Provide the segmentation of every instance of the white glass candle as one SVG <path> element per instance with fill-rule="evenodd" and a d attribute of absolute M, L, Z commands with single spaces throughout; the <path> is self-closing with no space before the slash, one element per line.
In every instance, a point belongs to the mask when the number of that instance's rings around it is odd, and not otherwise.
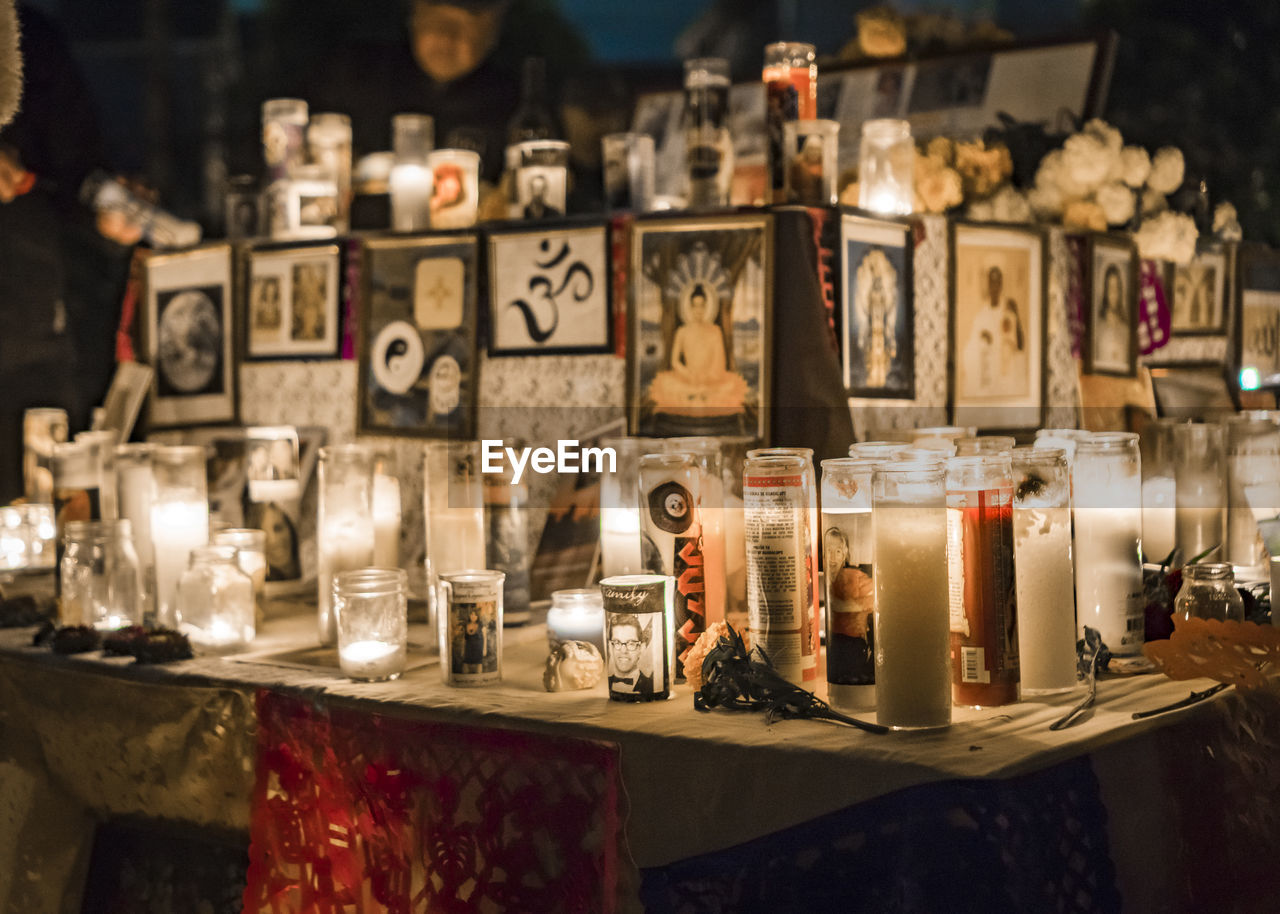
<path fill-rule="evenodd" d="M 1072 468 L 1074 536 L 1074 565 L 1076 589 L 1077 624 L 1098 630 L 1110 651 L 1118 656 L 1139 654 L 1145 635 L 1141 557 L 1142 512 L 1141 501 L 1141 467 L 1136 434 L 1126 433 L 1095 434 L 1078 441 Z"/>
<path fill-rule="evenodd" d="M 149 444 L 125 444 L 117 447 L 115 453 L 116 490 L 119 516 L 130 521 L 134 548 L 138 559 L 142 584 L 143 618 L 151 618 L 155 611 L 154 549 L 151 531 L 151 512 L 155 494 L 154 473 L 152 463 L 156 445 Z"/>
<path fill-rule="evenodd" d="M 335 183 L 338 196 L 338 213 L 334 223 L 339 234 L 345 233 L 349 227 L 349 212 L 351 193 L 352 147 L 352 131 L 350 119 L 347 115 L 339 113 L 317 113 L 311 117 L 307 133 L 308 145 L 312 160 L 322 166 Z"/>
<path fill-rule="evenodd" d="M 911 214 L 914 204 L 915 149 L 908 121 L 891 119 L 874 119 L 863 122 L 859 162 L 859 206 L 864 209 L 885 214 Z"/>
<path fill-rule="evenodd" d="M 155 498 L 151 511 L 151 531 L 155 556 L 156 612 L 160 625 L 173 626 L 177 620 L 177 591 L 179 580 L 188 566 L 192 551 L 209 542 L 209 511 L 206 476 L 206 455 L 203 447 L 173 446 L 157 448 L 153 455 L 153 468 L 155 480 Z"/>
<path fill-rule="evenodd" d="M 1140 436 L 1140 449 L 1142 461 L 1143 552 L 1144 562 L 1162 563 L 1170 556 L 1176 546 L 1176 494 L 1173 431 L 1176 426 L 1186 424 L 1188 420 L 1160 418 L 1147 423 Z"/>
<path fill-rule="evenodd" d="M 664 700 L 670 696 L 674 670 L 674 658 L 670 649 L 674 629 L 672 624 L 675 581 L 670 576 L 650 575 L 621 575 L 602 579 L 600 587 L 605 614 L 605 659 L 609 700 L 631 703 Z"/>
<path fill-rule="evenodd" d="M 438 589 L 441 573 L 486 568 L 486 556 L 483 501 L 478 442 L 456 441 L 427 442 L 424 449 L 424 510 L 426 530 L 426 565 L 428 584 L 428 605 L 432 622 L 438 618 Z"/>
<path fill-rule="evenodd" d="M 266 540 L 266 533 L 260 529 L 246 528 L 225 528 L 212 533 L 211 543 L 215 545 L 231 546 L 236 549 L 236 560 L 238 567 L 252 580 L 255 606 L 255 626 L 260 627 L 264 620 L 264 598 L 267 573 L 267 564 L 265 556 Z"/>
<path fill-rule="evenodd" d="M 1225 437 L 1223 426 L 1207 424 L 1187 424 L 1175 427 L 1173 434 L 1175 457 L 1175 500 L 1176 504 L 1175 533 L 1183 562 L 1189 562 L 1201 555 L 1211 560 L 1225 553 L 1226 511 Z"/>
<path fill-rule="evenodd" d="M 362 446 L 349 444 L 322 448 L 319 457 L 319 476 L 320 492 L 317 529 L 318 627 L 320 642 L 327 646 L 337 641 L 336 621 L 332 612 L 333 578 L 336 573 L 370 567 L 373 563 L 375 533 L 373 515 L 374 452 Z"/>
<path fill-rule="evenodd" d="M 397 231 L 422 231 L 430 226 L 430 206 L 432 191 L 432 175 L 426 161 L 427 154 L 431 151 L 434 140 L 434 122 L 428 115 L 400 114 L 392 118 L 393 143 L 396 160 L 389 177 L 389 189 L 391 201 L 391 227 Z"/>
<path fill-rule="evenodd" d="M 305 135 L 308 119 L 308 105 L 304 100 L 288 98 L 266 99 L 261 108 L 263 154 L 267 181 L 272 182 L 289 177 L 293 168 L 304 163 L 306 156 Z"/>
<path fill-rule="evenodd" d="M 601 563 L 603 577 L 642 573 L 640 536 L 641 528 L 638 477 L 639 460 L 642 455 L 658 449 L 661 445 L 656 439 L 642 438 L 614 438 L 601 440 L 601 446 L 613 449 L 616 456 L 614 472 L 602 474 L 600 494 L 601 504 Z"/>
<path fill-rule="evenodd" d="M 599 588 L 563 589 L 552 593 L 552 604 L 547 613 L 547 635 L 549 648 L 554 649 L 561 642 L 573 640 L 592 643 L 604 654 L 604 610 L 602 597 Z"/>
<path fill-rule="evenodd" d="M 388 568 L 400 567 L 399 553 L 402 517 L 401 500 L 399 480 L 393 476 L 380 472 L 374 476 L 373 507 L 375 534 L 373 565 Z"/>
<path fill-rule="evenodd" d="M 407 572 L 398 568 L 367 568 L 342 572 L 335 576 L 333 584 L 333 602 L 336 621 L 339 665 L 345 675 L 358 681 L 378 681 L 398 678 L 404 670 L 407 650 Z"/>
<path fill-rule="evenodd" d="M 192 549 L 190 566 L 180 578 L 177 626 L 188 637 L 195 648 L 203 653 L 216 653 L 242 648 L 251 643 L 255 636 L 254 604 L 252 582 L 236 563 L 236 549 L 231 546 L 205 545 Z"/>
<path fill-rule="evenodd" d="M 949 726 L 951 719 L 951 686 L 945 469 L 942 463 L 901 461 L 882 464 L 874 470 L 872 519 L 875 561 L 878 571 L 875 577 L 876 699 L 878 723 L 897 729 L 917 729 Z"/>

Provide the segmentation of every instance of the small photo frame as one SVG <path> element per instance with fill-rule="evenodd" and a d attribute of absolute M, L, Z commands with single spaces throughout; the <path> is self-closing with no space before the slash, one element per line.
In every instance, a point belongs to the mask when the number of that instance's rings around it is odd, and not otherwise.
<path fill-rule="evenodd" d="M 1189 264 L 1174 264 L 1170 267 L 1168 289 L 1171 317 L 1171 335 L 1178 336 L 1222 335 L 1226 333 L 1229 267 L 1228 252 L 1223 248 L 1199 251 Z"/>
<path fill-rule="evenodd" d="M 1135 377 L 1137 369 L 1137 341 L 1136 324 L 1138 285 L 1138 262 L 1136 249 L 1131 240 L 1117 236 L 1090 236 L 1088 247 L 1089 256 L 1085 282 L 1086 328 L 1083 352 L 1086 373 L 1128 377 Z"/>
<path fill-rule="evenodd" d="M 103 403 L 101 422 L 94 424 L 94 429 L 109 429 L 118 432 L 118 440 L 125 443 L 129 440 L 147 394 L 151 389 L 154 378 L 153 368 L 137 362 L 119 362 Z"/>
<path fill-rule="evenodd" d="M 628 375 L 628 411 L 631 434 L 645 436 L 750 435 L 768 441 L 768 415 L 772 378 L 771 320 L 773 283 L 772 222 L 767 214 L 637 219 L 632 229 L 629 331 L 627 335 Z"/>
<path fill-rule="evenodd" d="M 847 394 L 852 397 L 914 400 L 915 392 L 913 276 L 912 271 L 913 240 L 911 223 L 846 214 L 841 217 L 841 326 L 840 343 L 843 377 Z"/>
<path fill-rule="evenodd" d="M 330 245 L 249 250 L 245 275 L 245 354 L 248 359 L 311 358 L 337 358 L 341 334 L 339 307 L 341 289 L 339 247 Z"/>
<path fill-rule="evenodd" d="M 602 353 L 611 351 L 610 289 L 611 285 L 609 231 L 605 224 L 578 227 L 492 233 L 488 240 L 490 354 L 494 356 L 567 353 Z"/>
<path fill-rule="evenodd" d="M 1032 429 L 1042 424 L 1046 370 L 1045 349 L 1045 263 L 1043 235 L 1032 227 L 955 223 L 952 227 L 951 285 L 952 297 L 950 338 L 952 424 L 989 429 Z"/>
<path fill-rule="evenodd" d="M 1262 244 L 1248 243 L 1238 247 L 1236 287 L 1238 291 L 1235 352 L 1235 364 L 1238 378 L 1247 372 L 1254 373 L 1255 383 L 1263 383 L 1270 377 L 1280 374 L 1280 252 Z"/>
<path fill-rule="evenodd" d="M 156 428 L 235 421 L 236 412 L 234 360 L 232 350 L 232 258 L 230 245 L 219 244 L 177 253 L 152 255 L 145 260 L 145 294 L 143 310 L 143 350 L 155 373 L 147 423 Z"/>
<path fill-rule="evenodd" d="M 385 238 L 366 241 L 361 260 L 363 289 L 359 318 L 357 427 L 360 434 L 434 438 L 475 438 L 478 376 L 477 335 L 477 279 L 478 245 L 476 235 L 459 235 Z"/>

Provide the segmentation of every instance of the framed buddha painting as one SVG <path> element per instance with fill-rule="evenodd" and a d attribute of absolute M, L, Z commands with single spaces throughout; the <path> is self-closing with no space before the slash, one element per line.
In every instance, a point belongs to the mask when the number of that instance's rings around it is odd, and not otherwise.
<path fill-rule="evenodd" d="M 628 410 L 631 434 L 646 436 L 745 435 L 767 438 L 767 415 L 771 376 L 772 252 L 770 216 L 764 214 L 640 219 L 633 226 L 631 254 L 631 302 L 628 339 Z"/>

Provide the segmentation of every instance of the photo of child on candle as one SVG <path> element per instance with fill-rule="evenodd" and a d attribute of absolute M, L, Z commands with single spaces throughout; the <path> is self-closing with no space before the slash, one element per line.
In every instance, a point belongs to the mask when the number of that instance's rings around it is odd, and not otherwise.
<path fill-rule="evenodd" d="M 498 667 L 494 621 L 497 606 L 492 602 L 461 602 L 452 604 L 452 668 L 455 674 L 476 674 L 497 672 Z"/>
<path fill-rule="evenodd" d="M 647 696 L 653 693 L 653 670 L 655 666 L 650 648 L 652 644 L 652 627 L 649 621 L 642 622 L 637 614 L 606 614 L 608 629 L 606 641 L 607 655 L 608 688 L 612 692 Z M 647 665 L 649 672 L 644 671 Z"/>

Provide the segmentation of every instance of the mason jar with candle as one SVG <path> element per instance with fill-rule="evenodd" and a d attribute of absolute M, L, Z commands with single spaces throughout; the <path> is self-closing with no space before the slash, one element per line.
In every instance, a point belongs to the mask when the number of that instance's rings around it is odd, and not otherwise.
<path fill-rule="evenodd" d="M 1270 419 L 1239 415 L 1226 422 L 1228 509 L 1226 559 L 1233 565 L 1259 575 L 1266 571 L 1268 556 L 1257 522 L 1280 515 L 1280 430 Z"/>
<path fill-rule="evenodd" d="M 921 449 L 942 451 L 948 456 L 953 456 L 955 452 L 956 441 L 962 438 L 976 436 L 976 429 L 972 427 L 945 427 L 926 427 L 915 429 L 911 437 L 911 443 L 914 448 Z"/>
<path fill-rule="evenodd" d="M 202 653 L 223 653 L 246 648 L 255 638 L 255 612 L 252 580 L 237 565 L 235 546 L 205 545 L 192 549 L 189 567 L 180 578 L 178 592 L 177 629 L 187 636 L 196 651 Z"/>
<path fill-rule="evenodd" d="M 1015 490 L 1013 524 L 1018 616 L 1018 641 L 1022 694 L 1061 692 L 1076 687 L 1076 634 L 1072 534 L 1070 470 L 1063 449 L 1024 447 L 1011 451 Z"/>
<path fill-rule="evenodd" d="M 213 545 L 231 546 L 236 549 L 236 561 L 241 570 L 250 577 L 253 584 L 255 615 L 255 629 L 262 628 L 265 616 L 264 599 L 267 568 L 265 555 L 266 535 L 263 530 L 250 528 L 226 528 L 214 532 L 211 539 Z"/>
<path fill-rule="evenodd" d="M 658 439 L 633 437 L 604 439 L 600 442 L 601 448 L 612 449 L 615 454 L 614 472 L 602 472 L 600 487 L 601 564 L 603 577 L 640 573 L 644 570 L 641 559 L 639 461 L 644 454 L 657 450 L 662 445 Z"/>
<path fill-rule="evenodd" d="M 407 572 L 398 568 L 366 568 L 336 573 L 333 582 L 333 604 L 336 621 L 339 665 L 344 674 L 355 681 L 383 681 L 398 679 L 404 671 L 407 654 Z"/>
<path fill-rule="evenodd" d="M 427 115 L 413 114 L 397 114 L 392 119 L 393 146 L 395 159 L 389 178 L 389 187 L 391 202 L 391 228 L 402 232 L 426 230 L 430 225 L 430 204 L 432 188 L 432 176 L 426 160 L 434 144 L 434 120 Z"/>
<path fill-rule="evenodd" d="M 51 466 L 53 482 L 53 505 L 56 529 L 56 563 L 60 566 L 63 553 L 66 525 L 72 521 L 102 520 L 100 466 L 96 445 L 82 442 L 65 442 L 54 445 Z M 61 578 L 55 580 L 55 588 L 60 590 Z"/>
<path fill-rule="evenodd" d="M 439 587 L 442 573 L 486 568 L 486 543 L 479 443 L 472 441 L 431 441 L 424 446 L 424 508 L 426 535 L 426 569 L 428 588 L 428 609 L 432 623 L 439 619 Z"/>
<path fill-rule="evenodd" d="M 66 410 L 58 408 L 30 408 L 23 413 L 23 447 L 24 493 L 28 502 L 51 503 L 53 494 L 52 461 L 54 445 L 68 441 L 68 418 Z"/>
<path fill-rule="evenodd" d="M 60 620 L 62 625 L 88 625 L 104 632 L 142 623 L 141 581 L 138 561 L 133 546 L 130 522 L 126 520 L 76 521 L 68 523 L 65 535 L 66 544 L 60 568 L 61 587 Z"/>
<path fill-rule="evenodd" d="M 878 723 L 896 729 L 921 729 L 946 727 L 952 718 L 947 542 L 946 471 L 942 462 L 885 462 L 872 471 L 872 521 L 875 560 L 879 572 L 875 575 L 876 705 Z"/>
<path fill-rule="evenodd" d="M 442 676 L 445 683 L 454 686 L 479 686 L 500 681 L 502 677 L 503 607 L 503 572 L 489 570 L 440 571 L 438 629 Z"/>
<path fill-rule="evenodd" d="M 858 178 L 859 182 L 859 206 L 865 210 L 888 215 L 907 215 L 914 210 L 914 193 L 915 148 L 909 123 L 905 120 L 887 119 L 874 119 L 863 122 L 860 149 Z"/>
<path fill-rule="evenodd" d="M 196 446 L 160 446 L 153 452 L 154 498 L 151 509 L 151 534 L 154 551 L 157 619 L 162 626 L 175 626 L 179 580 L 189 564 L 192 550 L 209 542 L 209 510 L 205 448 Z"/>
<path fill-rule="evenodd" d="M 1183 566 L 1183 583 L 1175 599 L 1174 614 L 1183 619 L 1196 618 L 1210 620 L 1243 622 L 1245 617 L 1243 600 L 1236 588 L 1232 565 L 1228 563 L 1196 563 Z"/>
<path fill-rule="evenodd" d="M 770 166 L 771 202 L 783 202 L 783 190 L 786 185 L 784 163 L 787 159 L 784 150 L 784 135 L 787 123 L 817 118 L 817 78 L 816 49 L 812 44 L 780 41 L 765 46 L 762 74 L 766 95 L 766 133 Z"/>
<path fill-rule="evenodd" d="M 1175 537 L 1183 562 L 1223 555 L 1225 550 L 1226 513 L 1225 434 L 1222 426 L 1208 423 L 1179 425 L 1173 431 L 1175 454 Z"/>
<path fill-rule="evenodd" d="M 347 444 L 322 448 L 319 453 L 319 492 L 317 535 L 317 560 L 318 631 L 321 645 L 332 645 L 337 641 L 336 624 L 332 611 L 333 576 L 340 572 L 373 566 L 375 535 L 373 499 L 375 451 L 361 445 Z"/>
<path fill-rule="evenodd" d="M 553 651 L 564 641 L 577 641 L 591 643 L 605 656 L 604 635 L 604 610 L 603 599 L 599 588 L 560 589 L 552 593 L 547 616 L 547 636 L 549 650 Z"/>
<path fill-rule="evenodd" d="M 324 112 L 312 115 L 307 130 L 308 147 L 312 161 L 321 166 L 334 182 L 337 194 L 337 212 L 332 224 L 339 234 L 345 234 L 349 228 L 349 211 L 351 198 L 352 146 L 352 128 L 349 116 L 341 113 Z"/>
<path fill-rule="evenodd" d="M 721 58 L 699 58 L 684 61 L 684 89 L 685 97 L 684 118 L 687 191 L 688 208 L 707 208 L 729 206 L 734 155 L 728 121 L 730 85 L 729 62 Z"/>
<path fill-rule="evenodd" d="M 1186 419 L 1159 418 L 1148 423 L 1141 433 L 1140 442 L 1142 466 L 1143 550 L 1145 562 L 1162 563 L 1172 555 L 1176 544 L 1176 489 L 1173 433 L 1175 428 L 1189 423 Z"/>
<path fill-rule="evenodd" d="M 863 710 L 875 707 L 874 547 L 871 511 L 872 474 L 879 458 L 834 458 L 822 461 L 821 521 L 827 642 L 826 663 L 829 699 L 833 707 L 843 710 Z"/>
<path fill-rule="evenodd" d="M 133 544 L 139 565 L 142 584 L 142 618 L 152 618 L 155 612 L 155 556 L 151 530 L 151 514 L 155 491 L 153 462 L 156 445 L 140 443 L 119 445 L 115 448 L 114 465 L 119 518 L 129 520 Z"/>
<path fill-rule="evenodd" d="M 726 546 L 724 477 L 721 445 L 719 439 L 712 437 L 679 437 L 664 439 L 664 451 L 670 454 L 690 454 L 698 465 L 698 516 L 701 529 L 702 541 L 705 619 L 708 624 L 725 620 L 726 600 Z"/>
<path fill-rule="evenodd" d="M 1074 563 L 1078 633 L 1087 625 L 1097 630 L 1113 655 L 1128 656 L 1140 653 L 1145 627 L 1142 567 L 1141 463 L 1137 433 L 1096 433 L 1077 441 L 1072 470 L 1074 538 Z"/>

